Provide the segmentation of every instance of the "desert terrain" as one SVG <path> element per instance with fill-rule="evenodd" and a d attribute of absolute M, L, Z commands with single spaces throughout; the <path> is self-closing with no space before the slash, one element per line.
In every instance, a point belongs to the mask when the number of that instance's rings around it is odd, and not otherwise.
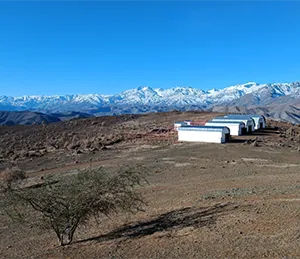
<path fill-rule="evenodd" d="M 235 137 L 227 144 L 190 143 L 181 143 L 177 141 L 177 135 L 173 128 L 173 122 L 188 119 L 202 123 L 221 114 L 204 112 L 175 112 L 116 116 L 81 119 L 42 125 L 20 126 L 0 126 L 0 173 L 11 167 L 16 167 L 26 172 L 28 177 L 27 182 L 37 182 L 43 177 L 54 174 L 69 174 L 81 168 L 96 167 L 112 168 L 116 167 L 141 165 L 149 169 L 148 184 L 139 188 L 147 203 L 144 210 L 134 215 L 121 215 L 111 218 L 103 218 L 98 222 L 91 220 L 88 225 L 77 229 L 74 244 L 63 247 L 59 246 L 53 231 L 37 227 L 34 217 L 24 224 L 13 222 L 2 210 L 0 216 L 0 257 L 16 259 L 21 258 L 75 258 L 250 258 L 300 258 L 300 126 L 269 120 L 265 129 L 250 135 Z"/>

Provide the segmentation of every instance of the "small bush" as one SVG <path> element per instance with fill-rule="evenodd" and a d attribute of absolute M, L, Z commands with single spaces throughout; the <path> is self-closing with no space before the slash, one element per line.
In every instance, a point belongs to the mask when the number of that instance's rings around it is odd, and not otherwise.
<path fill-rule="evenodd" d="M 17 167 L 11 167 L 13 168 L 8 168 L 3 172 L 1 173 L 1 177 L 2 183 L 6 188 L 10 188 L 13 182 L 18 182 L 18 181 L 26 179 L 26 177 L 27 177 L 25 173 Z"/>

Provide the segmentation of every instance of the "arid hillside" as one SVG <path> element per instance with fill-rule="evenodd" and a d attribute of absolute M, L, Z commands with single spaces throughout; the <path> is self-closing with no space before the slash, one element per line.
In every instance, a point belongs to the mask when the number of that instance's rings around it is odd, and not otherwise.
<path fill-rule="evenodd" d="M 77 169 L 100 166 L 108 170 L 129 165 L 149 168 L 148 184 L 139 189 L 147 202 L 144 210 L 134 215 L 118 215 L 114 217 L 91 221 L 76 232 L 74 244 L 63 247 L 58 245 L 54 234 L 48 229 L 38 226 L 34 217 L 22 224 L 12 221 L 2 210 L 0 216 L 0 253 L 3 258 L 175 258 L 299 258 L 300 202 L 300 126 L 268 120 L 267 128 L 249 135 L 232 138 L 230 142 L 225 144 L 181 143 L 177 142 L 177 134 L 173 129 L 173 122 L 188 119 L 196 121 L 200 124 L 220 114 L 203 112 L 171 112 L 140 115 L 128 115 L 82 119 L 43 125 L 0 127 L 0 169 L 2 179 L 7 168 L 18 168 L 26 173 L 28 177 L 23 183 L 28 185 L 38 182 L 49 175 L 64 175 L 76 173 Z"/>
<path fill-rule="evenodd" d="M 106 150 L 118 150 L 128 146 L 135 146 L 139 144 L 162 145 L 175 143 L 177 139 L 176 133 L 173 129 L 173 122 L 188 119 L 193 120 L 200 125 L 220 114 L 216 113 L 200 112 L 181 112 L 157 113 L 142 115 L 132 115 L 110 116 L 74 120 L 56 123 L 40 125 L 34 125 L 4 126 L 0 127 L 0 168 L 4 168 L 10 165 L 27 164 L 32 162 L 36 162 L 41 165 L 41 169 L 46 169 L 49 163 L 53 167 L 60 159 L 62 164 L 74 162 L 75 163 L 86 162 L 89 156 L 110 153 Z M 237 138 L 231 142 L 241 142 L 255 139 L 257 143 L 262 141 L 261 145 L 272 146 L 280 146 L 296 149 L 299 142 L 299 126 L 294 126 L 291 124 L 273 121 L 269 121 L 270 130 L 270 134 L 262 133 L 264 134 L 255 133 L 251 136 Z"/>
<path fill-rule="evenodd" d="M 36 124 L 49 123 L 58 122 L 61 120 L 57 117 L 37 112 L 25 111 L 0 111 L 0 125 L 11 125 L 9 126 L 16 125 L 29 125 Z"/>

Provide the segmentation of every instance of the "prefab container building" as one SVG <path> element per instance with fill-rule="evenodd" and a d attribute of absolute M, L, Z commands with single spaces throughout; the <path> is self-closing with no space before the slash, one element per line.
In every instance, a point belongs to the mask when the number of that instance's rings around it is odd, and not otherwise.
<path fill-rule="evenodd" d="M 254 120 L 255 124 L 255 128 L 256 130 L 265 128 L 266 126 L 266 120 L 265 116 L 256 114 L 246 114 L 241 116 L 248 116 L 252 118 Z M 227 115 L 233 117 L 234 115 L 232 114 Z"/>
<path fill-rule="evenodd" d="M 229 141 L 230 137 L 230 132 L 229 128 L 225 127 L 211 126 L 183 126 L 179 128 L 178 129 L 178 140 L 181 141 L 197 142 L 218 143 L 224 143 Z"/>
<path fill-rule="evenodd" d="M 224 121 L 209 121 L 204 125 L 207 126 L 217 126 L 228 127 L 230 130 L 230 135 L 238 136 L 243 134 L 243 131 L 244 133 L 246 129 L 245 129 L 246 127 L 244 122 Z"/>
<path fill-rule="evenodd" d="M 253 131 L 254 131 L 255 126 L 255 122 L 254 121 L 251 117 L 247 116 L 243 117 L 236 118 L 228 117 L 217 117 L 211 120 L 214 121 L 226 121 L 239 122 L 243 122 L 245 124 L 246 128 L 243 129 L 243 134 L 245 133 L 249 133 Z"/>
<path fill-rule="evenodd" d="M 228 118 L 233 118 L 238 119 L 248 117 L 252 118 L 254 121 L 255 125 L 254 129 L 256 130 L 261 129 L 266 127 L 266 119 L 263 115 L 253 114 L 228 114 L 223 117 Z"/>
<path fill-rule="evenodd" d="M 253 119 L 255 123 L 255 125 L 254 129 L 257 130 L 261 128 L 265 128 L 266 124 L 266 121 L 264 116 L 263 115 L 251 114 L 229 114 L 224 116 L 224 117 L 231 118 L 242 118 L 249 117 Z"/>
<path fill-rule="evenodd" d="M 184 123 L 188 124 L 186 125 L 191 125 L 192 121 L 190 120 L 185 120 Z"/>
<path fill-rule="evenodd" d="M 255 126 L 256 131 L 258 129 L 265 128 L 266 126 L 266 120 L 264 116 L 262 115 L 250 115 L 253 119 L 254 120 L 256 125 Z"/>
<path fill-rule="evenodd" d="M 174 130 L 178 130 L 179 126 L 180 127 L 188 125 L 184 122 L 175 122 L 174 125 Z"/>

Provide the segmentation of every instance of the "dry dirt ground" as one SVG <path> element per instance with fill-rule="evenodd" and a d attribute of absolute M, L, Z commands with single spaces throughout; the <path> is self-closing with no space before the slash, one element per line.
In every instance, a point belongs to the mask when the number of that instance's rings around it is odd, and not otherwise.
<path fill-rule="evenodd" d="M 116 167 L 124 165 L 143 165 L 151 170 L 148 178 L 149 184 L 140 189 L 148 203 L 144 211 L 134 215 L 120 215 L 111 219 L 102 218 L 97 224 L 93 220 L 86 226 L 77 230 L 75 242 L 71 246 L 62 247 L 58 246 L 54 233 L 36 227 L 34 218 L 26 224 L 21 225 L 14 223 L 1 211 L 0 218 L 0 258 L 7 258 L 137 258 L 300 258 L 300 127 L 273 121 L 268 122 L 269 128 L 251 135 L 238 137 L 226 144 L 180 143 L 176 142 L 176 133 L 171 130 L 175 120 L 191 119 L 203 122 L 218 114 L 196 112 L 184 113 L 174 112 L 147 115 L 131 115 L 80 120 L 48 125 L 13 127 L 0 127 L 0 171 L 11 166 L 16 166 L 26 171 L 29 177 L 28 181 L 36 181 L 42 176 L 49 174 L 63 174 L 69 171 L 90 166 Z"/>

